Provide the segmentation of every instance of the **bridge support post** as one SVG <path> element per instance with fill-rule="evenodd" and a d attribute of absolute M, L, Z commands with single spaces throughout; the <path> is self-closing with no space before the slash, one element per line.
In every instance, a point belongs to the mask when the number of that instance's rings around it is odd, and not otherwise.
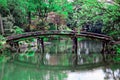
<path fill-rule="evenodd" d="M 42 53 L 44 53 L 44 38 L 41 38 L 41 43 Z"/>
<path fill-rule="evenodd" d="M 42 49 L 42 53 L 44 53 L 44 40 L 43 39 L 45 38 L 37 38 L 37 46 L 39 50 L 41 46 Z"/>
<path fill-rule="evenodd" d="M 37 47 L 39 52 L 40 50 L 39 51 L 40 48 L 40 40 L 41 42 L 40 38 L 37 38 Z"/>
<path fill-rule="evenodd" d="M 43 66 L 44 62 L 44 59 L 43 61 L 44 55 L 44 38 L 41 38 L 41 46 L 42 50 L 41 59 L 41 63 Z"/>
<path fill-rule="evenodd" d="M 75 36 L 71 39 L 73 40 L 73 44 L 72 53 L 74 54 L 73 59 L 73 65 L 77 65 L 78 58 L 77 57 L 77 47 L 78 49 L 77 44 L 78 44 L 77 37 Z"/>
<path fill-rule="evenodd" d="M 37 38 L 37 47 L 39 52 L 40 50 L 38 49 L 42 49 L 42 51 L 39 57 L 40 57 L 40 61 L 39 59 L 40 63 L 40 64 L 44 64 L 43 58 L 44 56 L 44 38 Z"/>

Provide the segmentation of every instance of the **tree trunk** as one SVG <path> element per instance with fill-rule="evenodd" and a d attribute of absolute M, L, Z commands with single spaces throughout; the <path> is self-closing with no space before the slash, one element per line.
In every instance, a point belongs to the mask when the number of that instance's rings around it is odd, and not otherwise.
<path fill-rule="evenodd" d="M 0 15 L 0 26 L 2 35 L 6 34 L 4 32 L 4 31 L 2 18 L 1 13 Z"/>
<path fill-rule="evenodd" d="M 31 12 L 29 10 L 28 15 L 28 20 L 30 26 L 31 23 Z"/>
<path fill-rule="evenodd" d="M 29 29 L 28 30 L 30 31 L 31 19 L 31 12 L 29 10 L 28 15 L 28 22 L 29 26 L 28 24 Z"/>

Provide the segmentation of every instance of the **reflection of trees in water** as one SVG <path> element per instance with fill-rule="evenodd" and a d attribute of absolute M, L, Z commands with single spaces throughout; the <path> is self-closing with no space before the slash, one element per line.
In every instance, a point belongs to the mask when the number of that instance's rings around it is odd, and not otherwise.
<path fill-rule="evenodd" d="M 5 65 L 4 68 L 1 69 L 4 69 L 4 73 L 0 74 L 3 75 L 2 78 L 2 80 L 64 80 L 67 76 L 66 72 L 64 71 L 58 71 L 54 70 L 56 71 L 52 70 L 54 71 L 50 70 L 51 71 L 47 70 L 41 70 L 37 68 L 33 67 L 35 68 L 31 68 L 26 66 L 17 65 L 10 63 L 9 65 L 9 63 Z M 1 65 L 0 68 L 2 67 Z"/>
<path fill-rule="evenodd" d="M 57 54 L 50 54 L 48 52 L 45 56 L 45 57 L 44 61 L 45 65 L 56 65 L 63 66 L 67 66 L 71 65 L 71 61 L 72 61 L 70 57 L 71 57 L 71 53 L 67 53 L 65 54 L 61 53 Z"/>
<path fill-rule="evenodd" d="M 104 78 L 107 80 L 111 79 L 110 80 L 112 79 L 115 80 L 120 80 L 120 69 L 114 69 L 108 68 L 104 68 L 105 76 Z"/>
<path fill-rule="evenodd" d="M 101 42 L 96 40 L 87 39 L 85 40 L 79 41 L 78 47 L 78 51 L 79 55 L 81 53 L 87 54 L 92 53 L 100 53 L 100 52 L 102 49 L 102 43 Z"/>
<path fill-rule="evenodd" d="M 102 59 L 101 54 L 97 54 L 93 54 L 96 52 L 97 53 L 99 52 L 100 53 L 101 47 L 101 42 L 99 41 L 83 40 L 85 41 L 80 41 L 78 45 L 78 55 L 76 56 L 72 55 L 69 57 L 69 61 L 72 62 L 69 64 L 74 63 L 75 58 L 78 56 L 78 63 L 77 61 L 78 64 L 91 63 L 96 63 L 101 61 Z M 51 45 L 47 46 L 46 49 L 47 49 L 49 54 L 60 54 L 58 53 L 62 54 L 60 53 L 65 54 L 66 53 L 71 54 L 72 48 L 72 41 L 60 40 L 59 41 L 55 40 L 56 41 L 53 41 Z M 56 57 L 56 59 L 59 59 L 59 58 Z M 55 60 L 57 61 L 59 60 Z"/>
<path fill-rule="evenodd" d="M 90 63 L 94 63 L 101 62 L 102 61 L 102 57 L 101 54 L 97 53 L 92 53 L 94 54 L 82 54 L 78 55 L 78 64 L 83 64 Z"/>
<path fill-rule="evenodd" d="M 78 64 L 82 64 L 91 63 L 96 63 L 102 61 L 102 57 L 100 53 L 100 52 L 102 48 L 102 43 L 100 41 L 94 40 L 94 41 L 90 39 L 84 39 L 86 40 L 79 41 L 78 48 Z"/>
<path fill-rule="evenodd" d="M 51 53 L 51 54 L 56 52 L 56 54 L 60 52 L 65 52 L 63 53 L 67 52 L 71 52 L 72 50 L 71 51 L 72 45 L 71 40 L 52 40 L 51 43 L 51 45 L 47 45 L 45 48 L 45 50 L 48 50 L 49 48 L 49 53 Z"/>
<path fill-rule="evenodd" d="M 28 66 L 23 64 L 7 63 L 6 65 L 5 63 L 3 67 L 1 64 L 0 68 L 0 72 L 2 76 L 2 80 L 66 80 L 68 76 L 67 75 L 68 71 L 69 72 L 67 69 L 63 70 L 59 70 L 59 68 L 54 70 L 53 67 L 51 70 L 47 69 L 47 65 L 44 69 L 44 66 L 42 69 L 38 67 L 30 67 L 28 64 Z M 106 80 L 120 80 L 120 69 L 113 69 L 106 67 L 103 69 L 104 71 L 103 75 L 105 75 L 104 78 Z M 86 72 L 86 69 L 88 70 L 88 68 L 86 65 L 87 69 L 86 67 L 85 72 Z M 119 67 L 120 66 L 116 67 L 119 68 Z M 98 69 L 93 69 L 96 70 Z M 88 73 L 90 71 L 87 72 Z M 4 72 L 1 72 L 2 71 Z"/>
<path fill-rule="evenodd" d="M 65 71 L 49 71 L 48 74 L 48 79 L 45 80 L 65 80 L 66 77 L 67 79 L 67 75 Z"/>

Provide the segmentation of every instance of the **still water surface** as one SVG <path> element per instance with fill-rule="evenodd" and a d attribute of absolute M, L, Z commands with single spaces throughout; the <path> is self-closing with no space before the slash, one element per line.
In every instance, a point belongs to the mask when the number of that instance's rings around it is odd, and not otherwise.
<path fill-rule="evenodd" d="M 100 52 L 102 48 L 102 43 L 99 41 L 95 41 L 87 40 L 79 41 L 78 45 L 78 49 L 77 58 L 76 55 L 72 53 L 72 41 L 70 40 L 52 40 L 52 41 L 45 43 L 45 51 L 43 55 L 41 48 L 39 49 L 38 50 L 36 46 L 34 47 L 27 48 L 25 47 L 21 47 L 20 52 L 21 53 L 14 53 L 12 59 L 6 63 L 1 63 L 0 70 L 0 80 L 120 80 L 120 68 L 118 64 L 112 64 L 112 63 L 108 65 L 103 62 L 103 58 Z M 78 64 L 73 64 L 76 63 Z"/>

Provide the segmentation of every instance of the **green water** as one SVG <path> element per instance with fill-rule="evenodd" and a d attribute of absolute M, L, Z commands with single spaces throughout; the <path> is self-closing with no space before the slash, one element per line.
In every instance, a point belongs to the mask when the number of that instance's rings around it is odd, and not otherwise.
<path fill-rule="evenodd" d="M 23 64 L 17 63 L 9 63 L 5 64 L 2 64 L 0 68 L 0 79 L 3 80 L 119 80 L 120 78 L 120 72 L 119 68 L 114 68 L 105 66 L 103 67 L 97 67 L 92 69 L 92 68 L 87 67 L 82 69 L 83 68 L 76 69 L 78 70 L 71 68 L 73 67 L 64 67 L 62 68 L 59 66 L 47 68 L 47 65 L 45 68 L 36 66 L 36 67 L 26 65 L 22 63 Z"/>
<path fill-rule="evenodd" d="M 0 66 L 0 80 L 120 80 L 120 69 L 119 64 L 113 64 L 112 62 L 108 62 L 108 63 L 103 62 L 103 58 L 100 52 L 101 48 L 101 42 L 97 41 L 93 41 L 89 40 L 81 41 L 78 43 L 78 53 L 76 57 L 76 55 L 72 53 L 72 41 L 68 40 L 54 40 L 56 41 L 51 41 L 46 43 L 45 46 L 45 51 L 43 54 L 41 48 L 39 49 L 37 49 L 36 45 L 35 47 L 25 48 L 27 47 L 22 48 L 21 46 L 21 49 L 19 53 L 16 52 L 12 53 L 12 55 L 10 59 L 6 62 L 1 63 Z"/>

